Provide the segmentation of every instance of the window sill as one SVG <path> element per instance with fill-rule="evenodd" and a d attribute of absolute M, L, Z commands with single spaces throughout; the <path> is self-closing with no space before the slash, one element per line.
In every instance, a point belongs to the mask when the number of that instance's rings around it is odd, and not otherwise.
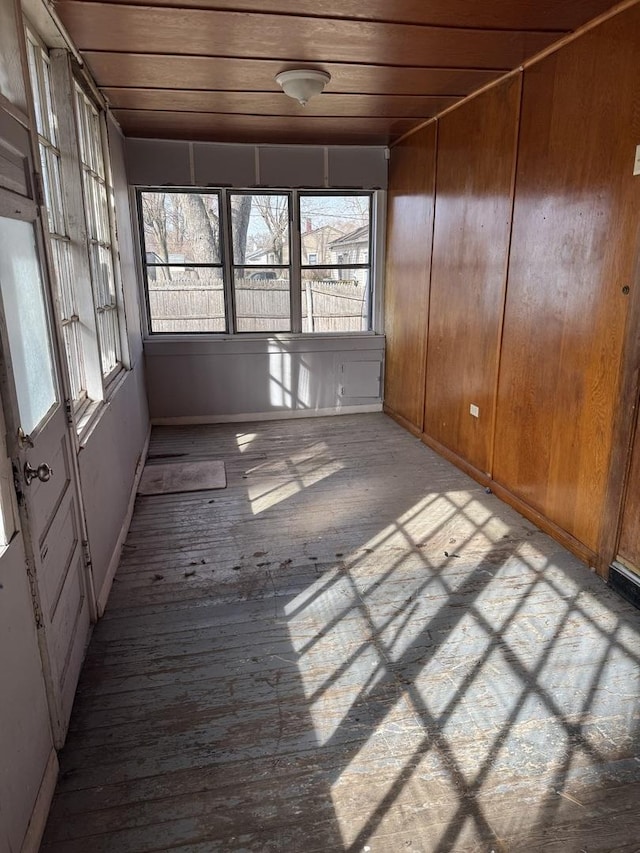
<path fill-rule="evenodd" d="M 147 338 L 143 344 L 146 356 L 207 356 L 211 355 L 230 356 L 244 354 L 263 354 L 304 353 L 328 351 L 336 352 L 374 350 L 379 351 L 384 349 L 385 336 L 368 331 L 363 333 L 326 335 L 316 334 L 210 336 L 184 335 Z"/>
<path fill-rule="evenodd" d="M 90 401 L 83 409 L 82 414 L 76 422 L 76 429 L 80 446 L 84 444 L 87 433 L 92 427 L 94 423 L 98 418 L 101 411 L 104 405 L 104 401 Z"/>
<path fill-rule="evenodd" d="M 181 342 L 185 341 L 194 342 L 218 342 L 222 343 L 240 341 L 273 341 L 277 342 L 327 340 L 354 339 L 384 337 L 383 333 L 370 330 L 367 331 L 306 333 L 302 332 L 282 332 L 238 333 L 234 334 L 203 332 L 159 333 L 147 334 L 142 341 L 146 344 L 153 342 Z"/>
<path fill-rule="evenodd" d="M 79 448 L 81 450 L 88 444 L 102 417 L 108 408 L 113 398 L 124 383 L 130 371 L 122 366 L 113 376 L 110 380 L 106 390 L 106 396 L 105 400 L 91 402 L 84 412 L 81 419 L 77 423 L 77 429 Z"/>

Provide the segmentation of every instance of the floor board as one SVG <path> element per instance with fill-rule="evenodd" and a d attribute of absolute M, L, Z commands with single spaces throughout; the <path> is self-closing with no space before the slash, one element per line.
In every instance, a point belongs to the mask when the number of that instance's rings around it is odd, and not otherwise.
<path fill-rule="evenodd" d="M 450 851 L 544 851 L 548 853 L 640 852 L 640 615 L 559 545 L 381 414 L 324 419 L 153 429 L 150 458 L 225 459 L 228 487 L 219 491 L 139 497 L 106 614 L 94 631 L 80 682 L 57 789 L 42 848 L 43 853 L 188 853 L 302 851 L 446 853 Z"/>

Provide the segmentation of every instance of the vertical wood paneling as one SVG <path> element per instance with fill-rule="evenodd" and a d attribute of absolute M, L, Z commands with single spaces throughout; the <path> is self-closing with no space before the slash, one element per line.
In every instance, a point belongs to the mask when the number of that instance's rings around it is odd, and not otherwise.
<path fill-rule="evenodd" d="M 635 437 L 622 520 L 621 533 L 618 554 L 628 564 L 640 570 L 640 429 L 636 429 Z"/>
<path fill-rule="evenodd" d="M 640 178 L 632 176 L 635 146 L 640 142 L 637 59 L 640 54 L 640 6 L 634 6 L 525 71 L 519 154 L 496 429 L 494 478 L 593 550 L 597 549 L 609 464 L 628 299 L 621 290 L 631 285 L 640 218 Z"/>
<path fill-rule="evenodd" d="M 489 472 L 490 468 L 498 362 L 511 221 L 513 184 L 520 96 L 520 75 L 508 79 L 445 116 L 439 122 L 435 218 L 424 427 L 426 434 L 457 453 L 481 471 Z M 470 414 L 470 404 L 479 406 L 479 418 Z"/>
<path fill-rule="evenodd" d="M 385 405 L 421 432 L 424 401 L 426 347 L 433 220 L 436 126 L 433 122 L 408 138 L 392 150 L 389 180 L 387 258 L 385 298 L 386 354 L 385 379 Z"/>

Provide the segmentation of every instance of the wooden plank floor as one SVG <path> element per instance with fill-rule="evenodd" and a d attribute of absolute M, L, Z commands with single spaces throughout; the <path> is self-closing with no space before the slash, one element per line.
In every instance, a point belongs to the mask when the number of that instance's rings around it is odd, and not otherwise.
<path fill-rule="evenodd" d="M 639 709 L 640 615 L 562 548 L 384 416 L 376 414 L 270 423 L 154 429 L 150 462 L 182 453 L 185 459 L 225 458 L 227 490 L 139 498 L 109 606 L 91 641 L 61 762 L 61 775 L 42 849 L 48 853 L 118 853 L 248 851 L 442 852 L 449 851 L 584 853 L 640 850 L 640 714 Z"/>

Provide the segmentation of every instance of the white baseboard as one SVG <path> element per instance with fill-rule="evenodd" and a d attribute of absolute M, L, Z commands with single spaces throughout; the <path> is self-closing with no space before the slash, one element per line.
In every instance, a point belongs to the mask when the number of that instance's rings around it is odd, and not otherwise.
<path fill-rule="evenodd" d="M 52 749 L 49 756 L 32 813 L 21 849 L 21 853 L 38 853 L 48 817 L 58 777 L 59 765 L 56 750 Z"/>
<path fill-rule="evenodd" d="M 177 417 L 151 418 L 152 425 L 190 425 L 280 420 L 366 413 L 382 412 L 382 402 L 370 404 L 344 406 L 313 410 L 293 410 L 222 415 L 212 415 Z"/>
<path fill-rule="evenodd" d="M 119 566 L 123 546 L 127 536 L 131 522 L 139 483 L 146 461 L 151 433 L 151 426 L 148 431 L 142 451 L 137 464 L 132 487 L 125 516 L 117 542 L 109 564 L 103 584 L 97 599 L 97 614 L 100 619 L 104 613 L 115 575 Z"/>

